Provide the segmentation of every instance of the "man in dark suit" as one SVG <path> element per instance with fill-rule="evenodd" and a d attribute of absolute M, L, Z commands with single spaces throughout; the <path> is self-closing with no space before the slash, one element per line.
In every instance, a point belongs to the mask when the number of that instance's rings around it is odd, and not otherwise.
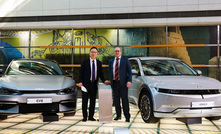
<path fill-rule="evenodd" d="M 127 57 L 122 57 L 121 55 L 122 53 L 121 48 L 117 47 L 114 52 L 115 56 L 115 58 L 110 60 L 109 63 L 109 70 L 111 85 L 114 95 L 114 101 L 116 113 L 116 118 L 113 120 L 120 120 L 121 118 L 121 112 L 120 97 L 122 100 L 123 112 L 126 119 L 126 122 L 130 122 L 129 104 L 128 97 L 128 89 L 130 86 L 132 81 L 132 77 L 131 66 Z"/>
<path fill-rule="evenodd" d="M 79 74 L 79 87 L 80 87 L 84 86 L 87 90 L 87 92 L 82 91 L 82 104 L 83 122 L 87 121 L 87 117 L 88 115 L 88 120 L 92 121 L 96 121 L 93 116 L 94 116 L 95 105 L 96 101 L 96 96 L 98 88 L 98 81 L 99 77 L 106 85 L 107 83 L 108 85 L 109 81 L 105 81 L 104 76 L 102 70 L 102 63 L 98 60 L 96 59 L 97 55 L 97 51 L 98 52 L 96 47 L 92 47 L 90 50 L 90 58 L 86 59 L 82 62 Z M 88 103 L 88 98 L 90 98 L 89 115 L 89 117 L 87 111 Z"/>

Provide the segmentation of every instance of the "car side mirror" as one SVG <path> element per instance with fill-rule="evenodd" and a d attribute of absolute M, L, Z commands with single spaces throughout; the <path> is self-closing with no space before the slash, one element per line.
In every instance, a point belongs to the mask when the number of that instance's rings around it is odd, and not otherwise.
<path fill-rule="evenodd" d="M 202 71 L 198 70 L 196 70 L 199 75 L 202 75 Z"/>
<path fill-rule="evenodd" d="M 67 77 L 72 77 L 73 75 L 73 71 L 69 70 L 67 70 L 66 69 L 65 74 Z"/>
<path fill-rule="evenodd" d="M 134 69 L 132 69 L 132 75 L 138 75 L 137 71 Z"/>
<path fill-rule="evenodd" d="M 3 69 L 0 69 L 0 75 L 4 74 L 3 73 Z"/>

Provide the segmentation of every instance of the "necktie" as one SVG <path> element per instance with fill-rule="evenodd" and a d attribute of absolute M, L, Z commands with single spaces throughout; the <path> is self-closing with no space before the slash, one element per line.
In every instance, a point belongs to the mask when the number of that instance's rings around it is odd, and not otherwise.
<path fill-rule="evenodd" d="M 118 81 L 119 79 L 119 58 L 116 59 L 115 70 L 115 81 Z"/>
<path fill-rule="evenodd" d="M 92 82 L 96 81 L 95 80 L 95 64 L 93 59 L 92 64 Z"/>

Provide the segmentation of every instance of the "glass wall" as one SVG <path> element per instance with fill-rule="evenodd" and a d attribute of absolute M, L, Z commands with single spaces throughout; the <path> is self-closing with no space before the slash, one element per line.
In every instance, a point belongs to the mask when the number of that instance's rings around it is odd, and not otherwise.
<path fill-rule="evenodd" d="M 213 57 L 217 55 L 217 46 L 210 46 L 208 45 L 211 44 L 217 44 L 217 26 L 197 26 L 199 27 L 194 26 L 192 27 L 180 27 L 183 39 L 185 42 L 185 44 L 207 44 L 208 46 L 202 47 L 187 47 L 188 54 L 190 61 L 190 63 L 194 65 L 199 64 L 207 65 L 209 64 L 209 60 L 213 58 Z M 209 74 L 209 68 L 194 68 L 202 71 L 203 75 L 208 76 Z"/>
<path fill-rule="evenodd" d="M 123 54 L 124 56 L 133 57 L 142 56 L 140 57 L 147 56 L 165 56 L 166 49 L 164 48 L 158 48 L 140 47 L 134 47 L 132 48 L 129 46 L 134 45 L 140 46 L 143 45 L 155 45 L 166 44 L 165 27 L 149 27 L 147 28 L 133 28 L 119 29 L 119 46 L 122 46 L 123 48 Z"/>
<path fill-rule="evenodd" d="M 56 60 L 58 63 L 63 64 L 68 64 L 72 63 L 72 59 L 71 54 L 72 56 L 72 50 L 69 48 L 55 48 L 58 46 L 72 46 L 72 30 L 32 30 L 31 33 L 31 58 L 43 59 L 47 59 Z"/>
<path fill-rule="evenodd" d="M 136 28 L 88 29 L 59 29 L 25 30 L 0 30 L 0 69 L 4 69 L 12 59 L 23 58 L 50 59 L 55 60 L 62 65 L 64 70 L 74 70 L 74 78 L 78 83 L 78 78 L 79 66 L 83 60 L 89 57 L 89 51 L 91 46 L 98 46 L 98 58 L 104 65 L 108 65 L 109 60 L 114 57 L 114 48 L 117 46 L 121 47 L 123 52 L 123 56 L 132 57 L 157 56 L 164 56 L 181 59 L 192 66 L 197 65 L 203 65 L 205 66 L 194 68 L 202 71 L 203 75 L 217 78 L 217 66 L 212 67 L 207 65 L 217 65 L 217 30 L 217 26 L 173 26 L 168 27 L 148 27 Z M 108 79 L 107 67 L 104 67 L 105 76 Z M 64 65 L 72 65 L 72 67 L 68 67 Z M 189 44 L 194 46 L 183 46 Z"/>
<path fill-rule="evenodd" d="M 0 69 L 4 72 L 7 66 L 10 62 L 13 59 L 24 58 L 28 56 L 29 55 L 28 51 L 29 45 L 29 31 L 23 31 L 9 30 L 11 31 L 5 30 L 4 30 L 0 31 L 0 67 Z"/>

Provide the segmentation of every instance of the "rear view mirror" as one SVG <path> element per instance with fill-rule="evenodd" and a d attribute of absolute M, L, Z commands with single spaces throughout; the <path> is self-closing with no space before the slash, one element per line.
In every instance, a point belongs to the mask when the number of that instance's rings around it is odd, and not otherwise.
<path fill-rule="evenodd" d="M 73 71 L 69 70 L 67 70 L 66 69 L 65 74 L 67 77 L 72 77 L 73 75 Z"/>
<path fill-rule="evenodd" d="M 196 70 L 199 75 L 202 75 L 202 72 L 200 70 Z"/>
<path fill-rule="evenodd" d="M 132 69 L 132 75 L 138 75 L 137 71 L 134 69 Z"/>

